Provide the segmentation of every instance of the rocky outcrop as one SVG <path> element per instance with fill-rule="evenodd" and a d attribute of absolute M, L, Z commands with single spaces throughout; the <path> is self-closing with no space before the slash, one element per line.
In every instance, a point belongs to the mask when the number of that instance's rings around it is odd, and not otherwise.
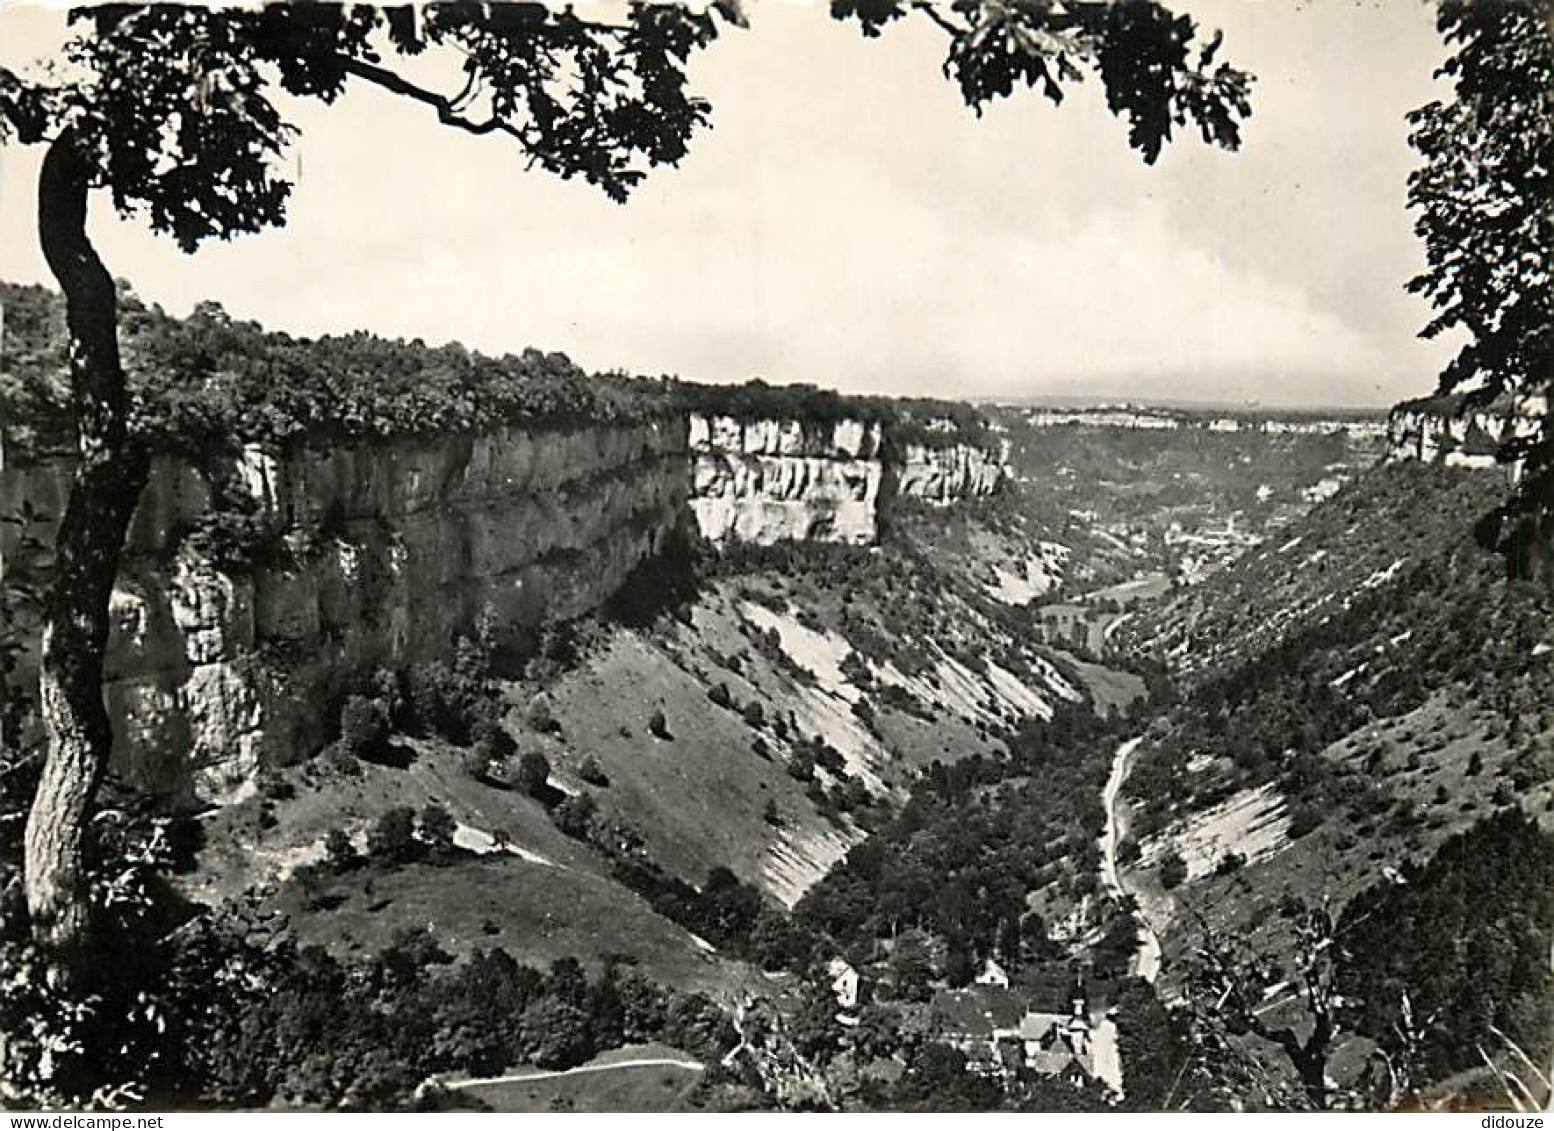
<path fill-rule="evenodd" d="M 315 749 L 329 737 L 340 697 L 376 669 L 440 658 L 485 615 L 504 627 L 578 615 L 603 602 L 684 518 L 690 482 L 684 422 L 671 420 L 633 426 L 541 431 L 509 429 L 483 436 L 368 443 L 274 453 L 252 449 L 199 471 L 175 458 L 159 459 L 133 522 L 114 599 L 105 693 L 116 726 L 115 769 L 134 785 L 177 804 L 196 805 L 232 801 L 253 788 L 257 767 Z M 253 561 L 240 565 L 214 558 L 190 533 L 210 521 L 214 496 L 250 498 L 262 539 L 241 548 Z M 45 515 L 60 515 L 70 479 L 68 460 L 7 469 L 0 477 L 0 513 L 11 513 L 24 499 Z M 36 661 L 28 654 L 19 673 L 24 686 Z"/>
<path fill-rule="evenodd" d="M 893 487 L 894 494 L 936 505 L 947 505 L 968 499 L 990 496 L 999 488 L 1004 476 L 1005 459 L 980 447 L 964 444 L 932 445 L 908 444 Z"/>
<path fill-rule="evenodd" d="M 1401 403 L 1391 411 L 1388 421 L 1387 458 L 1392 461 L 1413 460 L 1459 468 L 1488 469 L 1498 465 L 1497 453 L 1508 440 L 1535 435 L 1548 414 L 1547 398 L 1537 395 L 1502 398 L 1490 404 L 1470 408 L 1462 396 L 1443 396 Z M 1518 469 L 1513 465 L 1508 469 L 1514 479 Z"/>
<path fill-rule="evenodd" d="M 900 463 L 889 462 L 880 424 L 846 419 L 824 425 L 692 415 L 630 425 L 496 430 L 487 434 L 366 441 L 274 451 L 256 447 L 201 463 L 158 457 L 130 528 L 113 605 L 104 694 L 116 727 L 115 770 L 124 780 L 166 801 L 188 807 L 233 802 L 255 789 L 258 769 L 314 752 L 331 737 L 341 698 L 364 685 L 374 671 L 442 658 L 482 620 L 504 629 L 577 616 L 604 603 L 635 567 L 691 522 L 712 541 L 872 543 L 883 511 L 900 495 L 939 505 L 992 492 L 1001 478 L 1001 463 L 980 450 L 952 445 L 907 448 Z M 54 459 L 0 468 L 0 516 L 17 513 L 25 501 L 44 517 L 35 533 L 47 546 L 70 489 L 71 461 Z M 46 576 L 47 560 L 21 562 L 19 531 L 0 525 L 0 561 L 10 577 L 29 566 Z M 36 655 L 22 655 L 14 686 L 33 686 Z M 19 632 L 35 650 L 38 626 L 22 624 Z"/>
<path fill-rule="evenodd" d="M 1006 460 L 999 454 L 975 445 L 953 442 L 905 444 L 890 451 L 880 424 L 850 420 L 805 424 L 792 420 L 752 419 L 696 415 L 690 417 L 689 432 L 693 463 L 692 507 L 701 535 L 715 542 L 735 540 L 767 545 L 782 541 L 821 541 L 865 545 L 876 541 L 881 516 L 902 498 L 939 506 L 992 495 L 1004 481 Z"/>
<path fill-rule="evenodd" d="M 766 545 L 781 541 L 818 541 L 868 545 L 876 539 L 880 489 L 884 476 L 880 425 L 847 420 L 822 425 L 773 420 L 738 421 L 730 417 L 708 417 L 697 414 L 689 419 L 689 437 L 693 463 L 692 507 L 701 535 L 715 542 L 737 540 Z"/>

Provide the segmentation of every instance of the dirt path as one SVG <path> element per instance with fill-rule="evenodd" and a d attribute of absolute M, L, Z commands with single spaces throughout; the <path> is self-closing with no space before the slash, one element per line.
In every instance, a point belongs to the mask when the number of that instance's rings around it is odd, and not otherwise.
<path fill-rule="evenodd" d="M 564 1070 L 538 1071 L 494 1077 L 443 1082 L 443 1086 L 451 1091 L 490 1085 L 529 1082 L 629 1068 L 658 1067 L 672 1067 L 701 1072 L 705 1066 L 700 1062 L 688 1059 L 662 1058 L 639 1058 L 598 1065 L 586 1065 Z"/>
<path fill-rule="evenodd" d="M 1113 759 L 1111 771 L 1103 791 L 1103 803 L 1106 815 L 1106 822 L 1101 841 L 1102 877 L 1106 886 L 1119 897 L 1129 894 L 1123 882 L 1117 860 L 1117 850 L 1123 834 L 1119 809 L 1120 793 L 1130 771 L 1133 755 L 1143 738 L 1136 737 L 1119 745 Z M 1137 916 L 1139 949 L 1132 962 L 1133 973 L 1152 984 L 1158 975 L 1161 961 L 1161 943 L 1143 914 Z"/>

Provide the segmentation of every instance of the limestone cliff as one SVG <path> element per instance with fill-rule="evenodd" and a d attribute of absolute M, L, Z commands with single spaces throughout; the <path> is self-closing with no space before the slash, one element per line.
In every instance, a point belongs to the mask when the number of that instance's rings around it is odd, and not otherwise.
<path fill-rule="evenodd" d="M 739 420 L 729 416 L 692 415 L 688 426 L 693 465 L 692 505 L 701 535 L 715 542 L 735 540 L 767 545 L 782 541 L 821 541 L 865 545 L 877 539 L 880 518 L 901 498 L 941 506 L 994 494 L 1004 480 L 1006 458 L 981 446 L 955 442 L 889 444 L 882 425 L 850 419 L 819 423 L 769 419 Z"/>
<path fill-rule="evenodd" d="M 502 625 L 574 616 L 601 604 L 682 518 L 689 489 L 684 422 L 672 420 L 632 426 L 540 431 L 509 429 L 483 436 L 451 436 L 269 453 L 254 449 L 199 472 L 179 459 L 159 458 L 133 523 L 116 593 L 105 692 L 116 727 L 115 766 L 128 781 L 181 804 L 222 803 L 251 790 L 258 765 L 313 750 L 327 738 L 340 695 L 376 668 L 444 657 L 483 613 Z M 215 483 L 247 492 L 274 535 L 249 564 L 218 563 L 186 535 L 210 514 Z M 60 515 L 70 478 L 67 460 L 6 469 L 0 477 L 0 514 L 26 500 L 46 515 Z M 32 657 L 24 657 L 20 678 L 28 679 Z"/>
<path fill-rule="evenodd" d="M 883 474 L 880 425 L 847 420 L 822 425 L 773 420 L 739 421 L 729 417 L 690 416 L 689 437 L 693 463 L 692 507 L 701 535 L 715 542 L 738 540 L 766 545 L 785 540 L 867 544 L 876 540 L 879 497 Z"/>
<path fill-rule="evenodd" d="M 1535 435 L 1549 408 L 1543 396 L 1506 397 L 1487 405 L 1470 408 L 1461 396 L 1442 396 L 1401 403 L 1389 414 L 1387 456 L 1389 460 L 1416 460 L 1428 463 L 1438 462 L 1449 467 L 1486 469 L 1497 466 L 1496 454 L 1505 441 Z M 1513 466 L 1509 470 L 1514 478 L 1517 469 Z"/>
<path fill-rule="evenodd" d="M 277 451 L 254 446 L 200 464 L 169 456 L 158 457 L 132 524 L 115 594 L 104 691 L 116 729 L 115 768 L 126 781 L 176 805 L 229 803 L 254 789 L 258 768 L 309 754 L 330 739 L 340 700 L 380 669 L 444 658 L 483 616 L 500 627 L 575 617 L 604 603 L 635 566 L 691 521 L 711 541 L 872 543 L 883 511 L 899 496 L 943 504 L 992 492 L 1001 480 L 1002 462 L 977 448 L 907 445 L 891 460 L 880 424 L 844 419 L 822 425 L 775 419 L 747 421 L 691 413 L 645 423 L 524 429 L 307 446 Z M 0 468 L 0 514 L 14 514 L 24 501 L 46 517 L 39 533 L 46 545 L 67 497 L 72 463 L 50 459 Z M 0 526 L 0 553 L 8 570 L 18 569 L 16 530 Z M 35 654 L 27 653 L 16 676 L 23 689 L 35 679 Z"/>
<path fill-rule="evenodd" d="M 989 496 L 997 490 L 1003 479 L 1005 459 L 980 447 L 963 444 L 938 445 L 908 444 L 896 475 L 894 492 L 905 498 L 917 499 L 935 505 L 946 505 L 968 499 Z"/>

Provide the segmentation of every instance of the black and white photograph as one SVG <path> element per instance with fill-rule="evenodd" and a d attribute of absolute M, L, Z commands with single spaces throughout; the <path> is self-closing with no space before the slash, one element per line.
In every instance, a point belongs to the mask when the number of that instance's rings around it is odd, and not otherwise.
<path fill-rule="evenodd" d="M 1068 1123 L 1189 1113 L 1455 1113 L 1460 1128 L 1546 1127 L 1554 1039 L 1554 0 L 763 0 L 363 3 L 0 3 L 0 1113 L 6 1126 L 161 1130 L 237 1112 L 470 1114 L 1041 1113 Z"/>

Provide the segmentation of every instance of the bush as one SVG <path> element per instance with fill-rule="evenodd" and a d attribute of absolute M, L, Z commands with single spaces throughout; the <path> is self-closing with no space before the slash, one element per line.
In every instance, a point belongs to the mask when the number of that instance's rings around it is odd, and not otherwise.
<path fill-rule="evenodd" d="M 664 711 L 660 708 L 653 712 L 648 723 L 648 731 L 655 737 L 665 741 L 673 740 L 667 725 L 667 721 Z"/>
<path fill-rule="evenodd" d="M 1245 857 L 1241 854 L 1228 850 L 1216 865 L 1216 874 L 1223 876 L 1232 874 L 1242 868 L 1246 862 Z"/>
<path fill-rule="evenodd" d="M 741 713 L 746 724 L 753 728 L 759 728 L 764 725 L 765 719 L 764 709 L 759 701 L 751 700 L 744 707 Z"/>
<path fill-rule="evenodd" d="M 468 745 L 487 708 L 487 689 L 484 680 L 466 669 L 439 662 L 414 665 L 406 676 L 406 696 L 411 725 L 422 735 L 438 735 L 459 745 Z"/>
<path fill-rule="evenodd" d="M 593 818 L 597 812 L 598 806 L 592 795 L 584 792 L 564 799 L 552 812 L 552 819 L 558 829 L 567 835 L 582 840 L 588 839 Z"/>
<path fill-rule="evenodd" d="M 1290 807 L 1290 816 L 1289 835 L 1291 839 L 1298 839 L 1310 833 L 1322 824 L 1323 814 L 1317 805 L 1307 802 L 1299 802 Z"/>
<path fill-rule="evenodd" d="M 324 842 L 326 866 L 335 873 L 342 873 L 350 870 L 360 863 L 360 857 L 355 848 L 349 835 L 339 828 L 329 830 Z"/>
<path fill-rule="evenodd" d="M 845 761 L 841 753 L 828 743 L 817 738 L 814 745 L 814 759 L 816 764 L 833 774 L 839 776 L 845 774 Z"/>
<path fill-rule="evenodd" d="M 610 784 L 609 778 L 600 764 L 594 756 L 588 755 L 582 762 L 578 771 L 579 776 L 583 781 L 595 786 L 606 787 Z"/>
<path fill-rule="evenodd" d="M 414 811 L 408 807 L 401 806 L 389 809 L 380 815 L 370 828 L 367 841 L 368 856 L 378 862 L 391 865 L 404 863 L 414 858 L 418 853 L 418 845 L 416 837 L 416 819 Z"/>
<path fill-rule="evenodd" d="M 793 751 L 786 768 L 788 774 L 799 781 L 813 781 L 815 773 L 815 760 L 813 752 L 806 748 L 801 747 Z"/>
<path fill-rule="evenodd" d="M 477 745 L 464 753 L 461 759 L 461 766 L 468 777 L 480 782 L 490 782 L 493 772 L 493 761 L 487 754 L 483 753 L 477 739 Z"/>
<path fill-rule="evenodd" d="M 419 826 L 419 838 L 433 854 L 445 855 L 453 850 L 453 837 L 457 827 L 456 822 L 448 809 L 440 804 L 434 802 L 426 805 L 421 812 Z"/>
<path fill-rule="evenodd" d="M 529 705 L 526 717 L 527 724 L 535 732 L 541 734 L 551 734 L 558 733 L 563 729 L 560 721 L 555 717 L 549 698 L 542 693 L 534 696 Z"/>
<path fill-rule="evenodd" d="M 347 698 L 340 715 L 340 744 L 344 753 L 372 761 L 382 755 L 391 729 L 387 706 L 381 699 L 354 695 Z"/>
<path fill-rule="evenodd" d="M 1187 867 L 1184 859 L 1175 847 L 1170 847 L 1162 856 L 1159 863 L 1159 878 L 1162 885 L 1166 890 L 1173 890 L 1187 879 Z"/>
<path fill-rule="evenodd" d="M 709 700 L 716 705 L 729 710 L 734 706 L 732 694 L 727 683 L 719 683 L 708 690 L 707 695 Z"/>
<path fill-rule="evenodd" d="M 516 784 L 525 792 L 534 797 L 540 797 L 546 790 L 551 769 L 549 762 L 545 755 L 539 752 L 530 752 L 524 754 L 519 761 Z"/>

